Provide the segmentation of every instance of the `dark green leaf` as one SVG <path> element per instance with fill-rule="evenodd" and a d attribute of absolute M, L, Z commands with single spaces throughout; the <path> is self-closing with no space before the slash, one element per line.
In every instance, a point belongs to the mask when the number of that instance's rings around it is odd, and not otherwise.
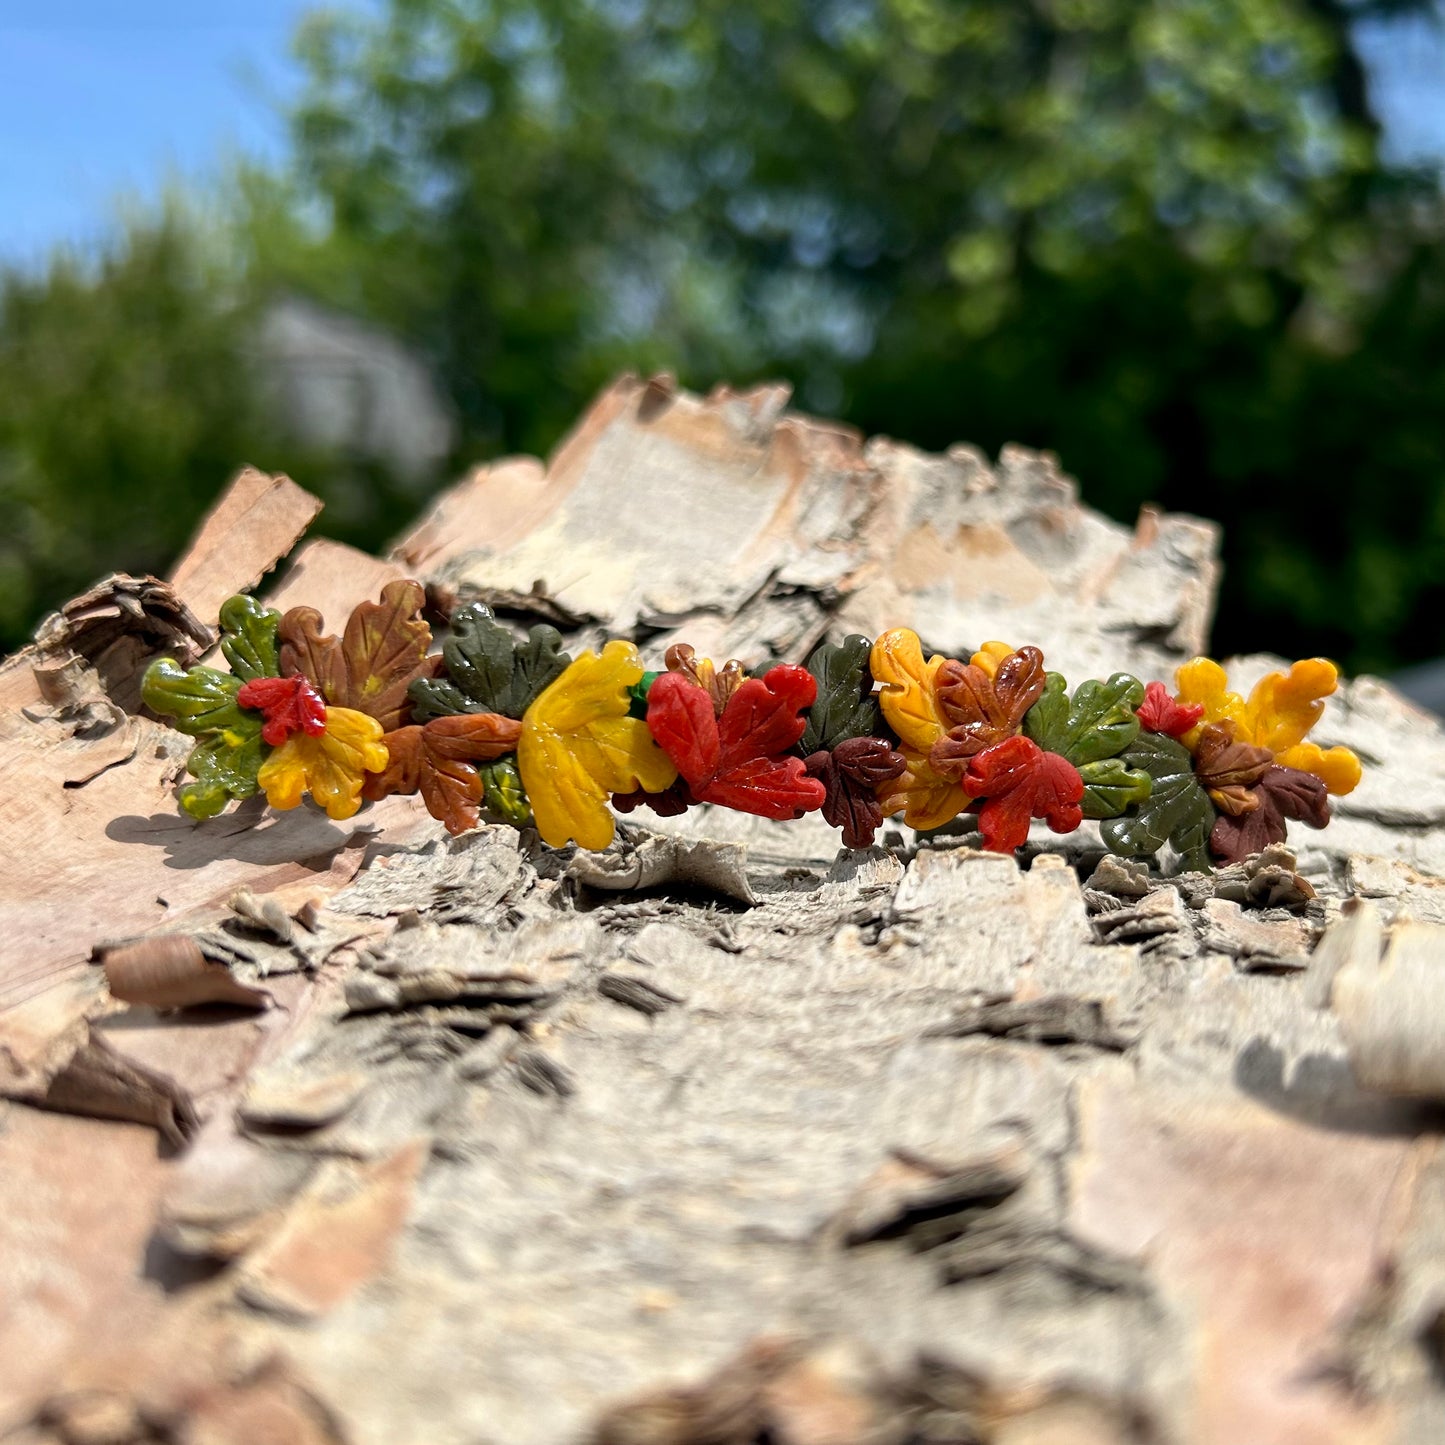
<path fill-rule="evenodd" d="M 824 642 L 809 657 L 805 666 L 817 683 L 817 697 L 808 714 L 807 727 L 798 745 L 804 757 L 821 750 L 830 751 L 840 743 L 852 738 L 885 735 L 879 707 L 872 695 L 873 680 L 869 665 L 872 642 L 859 635 L 848 635 L 839 646 Z"/>
<path fill-rule="evenodd" d="M 1196 870 L 1209 869 L 1208 839 L 1216 817 L 1215 809 L 1195 776 L 1191 754 L 1179 743 L 1163 734 L 1143 732 L 1119 759 L 1129 768 L 1138 768 L 1148 774 L 1153 783 L 1149 797 L 1133 812 L 1105 820 L 1100 826 L 1107 847 L 1122 856 L 1142 857 L 1157 853 L 1167 841 L 1184 860 L 1187 867 Z"/>
<path fill-rule="evenodd" d="M 197 779 L 178 790 L 182 809 L 195 818 L 204 819 L 217 815 L 230 800 L 248 798 L 257 791 L 257 774 L 267 749 L 261 738 L 262 717 L 246 715 L 238 725 L 213 734 L 193 748 L 186 768 Z"/>
<path fill-rule="evenodd" d="M 256 598 L 241 594 L 229 598 L 220 608 L 221 649 L 234 674 L 243 682 L 259 677 L 279 676 L 277 629 L 282 615 L 277 610 L 265 608 Z"/>
<path fill-rule="evenodd" d="M 161 658 L 152 663 L 145 673 L 142 685 L 142 699 L 156 713 L 172 717 L 175 728 L 191 736 L 242 726 L 248 718 L 235 700 L 242 682 L 238 677 L 207 666 L 196 666 L 184 671 L 170 658 Z M 252 713 L 256 720 L 259 732 L 260 716 Z"/>
<path fill-rule="evenodd" d="M 465 712 L 493 712 L 518 720 L 536 696 L 568 667 L 572 658 L 561 650 L 562 637 L 555 628 L 545 625 L 534 626 L 525 641 L 514 642 L 512 635 L 495 621 L 490 609 L 480 604 L 468 604 L 452 614 L 452 633 L 442 649 L 447 678 L 413 682 L 410 691 L 415 722 Z"/>
<path fill-rule="evenodd" d="M 1078 768 L 1119 755 L 1134 742 L 1141 729 L 1135 711 L 1144 697 L 1144 684 L 1128 674 L 1116 673 L 1105 682 L 1090 680 L 1079 685 L 1070 700 L 1066 694 L 1067 683 L 1059 673 L 1048 673 L 1044 693 L 1024 718 L 1023 732 L 1046 750 L 1060 754 Z"/>
<path fill-rule="evenodd" d="M 514 754 L 492 762 L 477 764 L 477 770 L 483 785 L 483 806 L 492 814 L 519 827 L 531 821 L 531 810 Z"/>

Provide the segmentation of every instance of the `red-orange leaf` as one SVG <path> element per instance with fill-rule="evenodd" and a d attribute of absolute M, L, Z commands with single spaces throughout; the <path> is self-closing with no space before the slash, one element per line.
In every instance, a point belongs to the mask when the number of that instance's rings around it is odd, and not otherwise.
<path fill-rule="evenodd" d="M 944 662 L 937 677 L 937 697 L 949 732 L 934 743 L 929 755 L 930 765 L 941 777 L 960 781 L 972 757 L 1018 733 L 1025 714 L 1042 695 L 1046 680 L 1043 655 L 1036 647 L 1023 647 L 1003 657 L 992 676 L 979 663 Z"/>
<path fill-rule="evenodd" d="M 679 771 L 695 799 L 774 819 L 790 819 L 821 806 L 827 793 L 821 781 L 807 776 L 803 759 L 785 754 L 800 738 L 807 724 L 800 711 L 810 707 L 816 696 L 816 682 L 804 668 L 784 664 L 773 667 L 763 677 L 744 680 L 728 699 L 720 718 L 715 713 L 711 694 L 680 671 L 660 674 L 648 694 L 647 727 Z"/>
<path fill-rule="evenodd" d="M 414 581 L 395 581 L 382 588 L 380 603 L 363 602 L 351 613 L 341 638 L 322 634 L 323 618 L 314 608 L 291 608 L 282 618 L 278 629 L 281 669 L 284 674 L 302 673 L 312 681 L 328 704 L 352 708 L 379 720 L 388 732 L 399 729 L 409 712 L 407 692 L 412 680 L 433 675 L 434 663 L 427 656 L 431 631 L 419 615 L 425 600 L 424 588 Z"/>
<path fill-rule="evenodd" d="M 1056 834 L 1075 830 L 1082 820 L 1083 778 L 1064 757 L 1044 751 L 1030 739 L 1021 735 L 1012 737 L 971 757 L 961 782 L 970 797 L 985 799 L 979 814 L 980 829 L 986 850 L 1010 853 L 1026 841 L 1031 817 L 1043 819 Z"/>
<path fill-rule="evenodd" d="M 1148 731 L 1179 739 L 1197 725 L 1204 713 L 1204 705 L 1197 703 L 1183 704 L 1173 697 L 1162 682 L 1152 681 L 1146 685 L 1144 701 L 1136 710 L 1141 726 Z"/>
<path fill-rule="evenodd" d="M 383 740 L 388 749 L 389 763 L 386 771 L 367 775 L 362 796 L 374 801 L 393 793 L 406 794 L 420 792 L 429 813 L 455 835 L 478 826 L 483 785 L 475 764 L 493 761 L 515 751 L 521 731 L 521 722 L 490 713 L 453 715 L 435 719 L 424 725 L 410 725 L 387 733 Z"/>

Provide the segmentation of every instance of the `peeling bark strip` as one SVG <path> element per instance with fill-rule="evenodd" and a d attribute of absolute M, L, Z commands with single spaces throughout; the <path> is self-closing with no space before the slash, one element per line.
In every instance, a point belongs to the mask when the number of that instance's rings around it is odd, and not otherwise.
<path fill-rule="evenodd" d="M 1376 760 L 1327 831 L 1205 876 L 1104 857 L 1089 827 L 1015 860 L 979 854 L 969 833 L 923 838 L 887 823 L 874 849 L 839 854 L 836 831 L 809 817 L 784 827 L 707 809 L 625 825 L 607 853 L 551 853 L 511 826 L 445 837 L 413 799 L 388 798 L 340 824 L 308 809 L 264 820 L 247 806 L 200 825 L 170 815 L 184 754 L 120 689 L 159 650 L 201 649 L 218 619 L 178 583 L 114 582 L 65 611 L 62 630 L 1 668 L 0 1094 L 0 1158 L 0 1315 L 23 1349 L 0 1353 L 0 1435 L 30 1445 L 151 1439 L 311 1445 L 918 1445 L 1392 1445 L 1445 1439 L 1437 1295 L 1445 1229 L 1430 985 L 1445 919 L 1445 736 L 1381 684 L 1360 680 L 1332 702 L 1325 742 Z M 1153 681 L 1201 646 L 1214 583 L 1210 528 L 1146 514 L 1133 535 L 1082 508 L 1052 461 L 1011 447 L 992 468 L 967 447 L 936 458 L 787 413 L 780 387 L 694 398 L 661 380 L 612 387 L 552 460 L 497 463 L 442 496 L 394 565 L 324 541 L 302 547 L 267 601 L 339 618 L 412 572 L 444 612 L 480 599 L 515 633 L 552 624 L 573 656 L 608 635 L 750 662 L 805 661 L 825 633 L 835 645 L 814 752 L 867 735 L 846 635 L 902 622 L 961 661 L 987 637 L 1036 641 L 1067 673 L 1103 679 L 1120 664 Z M 88 959 L 101 938 L 165 954 L 274 997 L 264 1013 L 120 1006 Z M 262 529 L 254 485 L 218 507 L 191 572 L 227 596 L 276 561 L 299 527 Z M 675 539 L 721 526 L 735 545 L 688 554 Z M 1048 720 L 1062 747 L 1085 710 Z M 1301 972 L 1245 972 L 1266 959 L 1307 964 Z M 1241 662 L 1245 687 L 1274 664 Z"/>

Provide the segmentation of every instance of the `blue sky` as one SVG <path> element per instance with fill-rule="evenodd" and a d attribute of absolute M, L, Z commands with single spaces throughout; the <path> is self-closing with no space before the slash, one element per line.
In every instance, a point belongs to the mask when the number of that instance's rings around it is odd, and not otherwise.
<path fill-rule="evenodd" d="M 290 93 L 297 76 L 289 57 L 289 39 L 300 16 L 315 6 L 314 0 L 0 0 L 0 260 L 32 260 L 59 239 L 84 240 L 103 230 L 123 194 L 155 196 L 167 175 L 205 176 L 228 150 L 277 155 L 285 144 L 275 102 Z"/>
<path fill-rule="evenodd" d="M 297 83 L 288 43 L 297 21 L 317 0 L 0 0 L 0 261 L 34 261 L 58 240 L 85 241 L 103 232 L 125 194 L 153 197 L 169 175 L 204 177 L 228 151 L 279 156 L 285 143 L 276 108 Z M 1437 159 L 1445 155 L 1445 39 L 1425 23 L 1370 27 L 1361 37 L 1394 153 L 1403 157 Z"/>

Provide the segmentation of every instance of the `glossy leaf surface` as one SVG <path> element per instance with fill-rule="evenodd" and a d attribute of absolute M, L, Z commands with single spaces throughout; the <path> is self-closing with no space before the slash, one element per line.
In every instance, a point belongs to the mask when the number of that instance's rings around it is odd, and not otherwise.
<path fill-rule="evenodd" d="M 254 678 L 242 685 L 237 694 L 237 701 L 243 707 L 260 711 L 265 719 L 260 735 L 270 746 L 280 746 L 291 733 L 299 731 L 318 737 L 325 730 L 327 710 L 323 700 L 308 679 L 299 673 L 284 678 L 268 676 Z"/>
<path fill-rule="evenodd" d="M 463 713 L 492 713 L 519 720 L 537 696 L 564 672 L 571 660 L 562 649 L 561 633 L 549 625 L 534 626 L 525 640 L 516 640 L 485 605 L 473 603 L 457 609 L 451 617 L 451 634 L 442 649 L 446 678 L 417 680 L 411 687 L 414 720 L 423 722 L 442 716 Z"/>
<path fill-rule="evenodd" d="M 271 806 L 283 811 L 297 807 L 307 791 L 333 820 L 354 816 L 362 801 L 362 789 L 367 774 L 384 772 L 389 761 L 379 721 L 353 709 L 333 705 L 328 708 L 325 731 L 317 737 L 303 732 L 293 733 L 282 746 L 274 749 L 261 765 L 257 779 Z"/>
<path fill-rule="evenodd" d="M 238 594 L 228 599 L 220 608 L 221 650 L 233 673 L 244 682 L 257 678 L 278 676 L 279 671 L 278 628 L 281 616 L 277 610 L 265 608 L 257 599 L 245 594 Z"/>
<path fill-rule="evenodd" d="M 903 755 L 882 738 L 863 736 L 844 739 L 831 750 L 818 749 L 804 758 L 807 774 L 822 783 L 826 791 L 821 812 L 830 824 L 841 829 L 844 845 L 851 848 L 871 847 L 884 816 L 877 790 L 903 775 L 905 764 Z"/>
<path fill-rule="evenodd" d="M 600 655 L 585 652 L 539 694 L 524 715 L 516 758 L 542 841 L 557 848 L 572 840 L 588 850 L 606 848 L 614 834 L 614 822 L 607 805 L 610 795 L 642 788 L 653 793 L 667 788 L 676 778 L 676 768 L 651 736 L 647 723 L 629 716 L 630 688 L 640 681 L 644 671 L 635 645 L 617 640 L 608 643 Z"/>
<path fill-rule="evenodd" d="M 410 708 L 407 689 L 414 680 L 431 674 L 432 666 L 427 656 L 431 631 L 419 615 L 425 600 L 424 588 L 413 581 L 395 581 L 384 586 L 379 603 L 365 602 L 353 610 L 341 638 L 322 634 L 323 620 L 315 608 L 292 608 L 282 617 L 279 627 L 281 671 L 285 674 L 302 673 L 311 680 L 328 704 L 360 712 L 380 722 L 384 731 L 394 730 L 407 721 Z"/>
<path fill-rule="evenodd" d="M 1041 818 L 1055 833 L 1071 833 L 1082 821 L 1083 781 L 1074 766 L 1057 754 L 1045 751 L 1030 739 L 1019 734 L 972 756 L 961 781 L 964 791 L 972 798 L 985 800 L 979 812 L 979 824 L 984 846 L 988 851 L 1013 852 L 1027 840 L 1030 818 Z"/>
<path fill-rule="evenodd" d="M 362 796 L 374 801 L 393 793 L 420 793 L 429 812 L 455 836 L 477 826 L 485 787 L 479 765 L 496 761 L 516 750 L 521 731 L 521 722 L 494 714 L 469 713 L 435 719 L 423 725 L 412 724 L 384 735 L 388 758 L 386 769 L 366 776 Z"/>
<path fill-rule="evenodd" d="M 1237 814 L 1222 813 L 1215 822 L 1210 837 L 1210 848 L 1222 862 L 1236 862 L 1286 839 L 1287 820 L 1301 821 L 1314 828 L 1323 828 L 1330 820 L 1328 793 L 1322 780 L 1304 771 L 1271 765 L 1251 790 L 1256 806 Z"/>
<path fill-rule="evenodd" d="M 1208 840 L 1217 815 L 1206 792 L 1196 777 L 1191 753 L 1180 743 L 1167 735 L 1143 731 L 1120 757 L 1128 768 L 1143 771 L 1151 780 L 1150 794 L 1132 812 L 1102 821 L 1101 830 L 1107 847 L 1125 857 L 1149 857 L 1169 843 L 1193 871 L 1209 869 Z"/>
<path fill-rule="evenodd" d="M 730 697 L 720 717 L 715 714 L 710 694 L 681 673 L 664 673 L 654 684 L 649 695 L 647 724 L 696 799 L 779 820 L 793 818 L 822 805 L 826 791 L 822 782 L 808 776 L 802 759 L 789 753 L 802 735 L 807 721 L 799 714 L 815 700 L 817 685 L 805 669 L 781 663 L 759 678 L 745 680 Z"/>
<path fill-rule="evenodd" d="M 148 667 L 142 681 L 142 700 L 156 713 L 170 717 L 178 731 L 194 736 L 240 725 L 244 716 L 236 698 L 242 683 L 234 675 L 206 666 L 197 666 L 182 670 L 171 658 L 159 658 Z M 258 734 L 261 720 L 257 717 L 256 721 Z"/>
<path fill-rule="evenodd" d="M 936 683 L 940 708 L 949 727 L 944 737 L 935 742 L 930 751 L 931 765 L 941 776 L 961 779 L 971 758 L 1017 734 L 1026 714 L 1042 695 L 1046 681 L 1041 651 L 1027 646 L 999 658 L 993 674 L 977 663 L 946 662 L 939 672 Z"/>
<path fill-rule="evenodd" d="M 883 726 L 880 706 L 873 694 L 874 681 L 869 662 L 872 645 L 864 636 L 854 634 L 844 638 L 841 644 L 823 643 L 807 659 L 806 668 L 815 681 L 817 696 L 808 713 L 807 724 L 800 742 L 800 749 L 806 757 L 821 750 L 830 752 L 846 740 L 879 736 Z"/>

